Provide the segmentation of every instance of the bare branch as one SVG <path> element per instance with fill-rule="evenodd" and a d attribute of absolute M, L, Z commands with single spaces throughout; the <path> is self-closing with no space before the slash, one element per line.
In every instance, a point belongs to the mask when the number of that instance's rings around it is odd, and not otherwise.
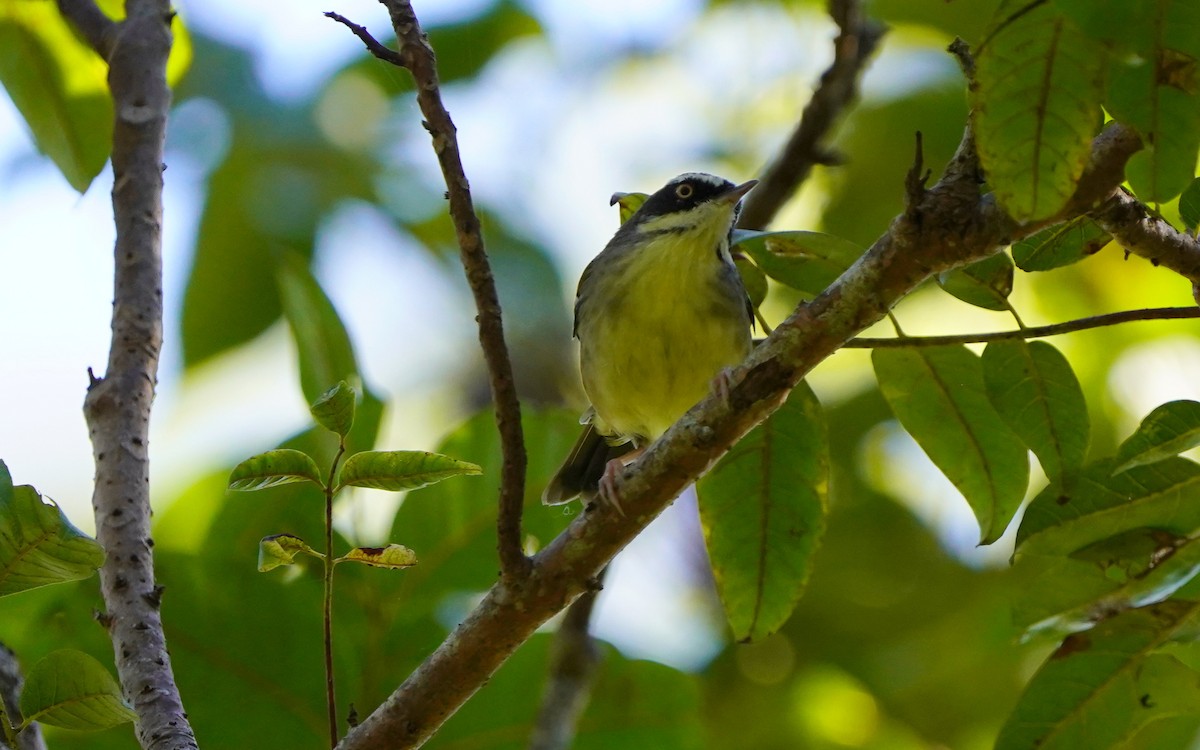
<path fill-rule="evenodd" d="M 865 17 L 858 0 L 830 0 L 829 11 L 840 30 L 834 41 L 834 61 L 821 77 L 819 85 L 803 111 L 796 129 L 781 152 L 765 170 L 756 189 L 747 196 L 739 220 L 739 227 L 750 229 L 763 229 L 807 177 L 814 165 L 837 163 L 837 157 L 826 150 L 821 143 L 839 116 L 856 98 L 860 75 L 886 30 L 884 26 Z"/>
<path fill-rule="evenodd" d="M 118 30 L 118 24 L 102 12 L 93 0 L 57 0 L 60 12 L 84 38 L 96 53 L 105 60 L 109 59 Z"/>
<path fill-rule="evenodd" d="M 1060 323 L 1008 331 L 970 334 L 919 337 L 915 336 L 880 338 L 855 338 L 845 343 L 843 348 L 904 348 L 938 346 L 1011 340 L 1024 340 L 1040 338 L 1137 321 L 1188 319 L 1200 318 L 1200 307 L 1170 307 L 1121 311 L 1068 321 Z"/>
<path fill-rule="evenodd" d="M 1200 240 L 1186 233 L 1180 232 L 1163 219 L 1152 215 L 1146 207 L 1122 189 L 1115 189 L 1108 197 L 1091 215 L 1096 222 L 1129 252 L 1145 258 L 1155 265 L 1161 265 L 1178 273 L 1196 284 L 1200 284 Z"/>
<path fill-rule="evenodd" d="M 416 84 L 416 97 L 446 182 L 450 216 L 455 227 L 463 266 L 476 303 L 480 342 L 488 369 L 503 457 L 498 518 L 498 549 L 503 577 L 517 581 L 527 574 L 531 563 L 522 551 L 521 526 L 527 458 L 525 451 L 519 404 L 509 356 L 504 338 L 500 304 L 456 139 L 456 128 L 443 104 L 439 89 L 435 56 L 409 2 L 405 0 L 379 0 L 388 8 L 400 49 L 396 54 L 379 43 L 363 28 L 334 13 L 325 14 L 352 29 L 376 56 L 410 71 Z"/>
<path fill-rule="evenodd" d="M 899 300 L 936 273 L 988 257 L 1019 238 L 1074 214 L 1066 214 L 1020 227 L 1001 210 L 991 195 L 980 195 L 972 138 L 968 131 L 942 179 L 922 194 L 918 205 L 894 219 L 889 229 L 852 268 L 809 304 L 800 307 L 769 336 L 731 376 L 734 386 L 727 399 L 711 396 L 691 410 L 635 462 L 627 466 L 618 480 L 624 515 L 590 506 L 534 558 L 529 578 L 516 587 L 502 579 L 432 655 L 378 708 L 342 740 L 341 750 L 419 748 L 544 621 L 588 590 L 587 582 L 682 491 L 748 431 L 766 418 L 806 373 L 871 324 L 881 319 Z M 1094 139 L 1092 158 L 1071 205 L 1082 205 L 1093 195 L 1108 195 L 1120 182 L 1124 164 L 1141 143 L 1116 124 Z"/>
<path fill-rule="evenodd" d="M 589 591 L 578 598 L 568 608 L 557 632 L 551 653 L 547 685 L 529 746 L 529 750 L 569 750 L 576 732 L 578 719 L 586 707 L 600 655 L 589 630 L 591 615 L 604 575 L 603 570 Z"/>
<path fill-rule="evenodd" d="M 60 7 L 70 20 L 88 24 L 81 30 L 90 39 L 112 40 L 110 46 L 93 41 L 102 53 L 108 48 L 109 84 L 114 103 L 113 164 L 114 181 L 112 196 L 116 229 L 114 298 L 110 352 L 104 378 L 92 378 L 83 407 L 93 447 L 96 470 L 93 500 L 97 537 L 108 555 L 99 575 L 107 612 L 104 619 L 113 643 L 122 690 L 137 714 L 136 734 L 145 750 L 181 750 L 198 747 L 174 680 L 160 617 L 161 590 L 155 583 L 150 525 L 148 430 L 162 339 L 162 291 L 161 246 L 163 143 L 171 96 L 164 73 L 172 41 L 170 26 L 173 15 L 168 0 L 127 0 L 125 21 L 100 28 L 86 2 L 63 0 Z"/>
<path fill-rule="evenodd" d="M 374 56 L 379 59 L 399 67 L 407 67 L 404 60 L 399 53 L 387 47 L 378 41 L 366 28 L 351 21 L 335 12 L 325 12 L 325 16 L 348 27 L 365 45 L 368 51 Z"/>
<path fill-rule="evenodd" d="M 23 683 L 23 678 L 18 661 L 14 653 L 5 644 L 0 644 L 0 700 L 2 700 L 5 717 L 0 717 L 15 726 L 20 724 L 22 720 L 20 709 L 20 696 Z M 12 750 L 47 750 L 39 724 L 34 722 L 18 734 L 16 747 Z M 0 735 L 0 748 L 7 748 L 3 735 Z"/>

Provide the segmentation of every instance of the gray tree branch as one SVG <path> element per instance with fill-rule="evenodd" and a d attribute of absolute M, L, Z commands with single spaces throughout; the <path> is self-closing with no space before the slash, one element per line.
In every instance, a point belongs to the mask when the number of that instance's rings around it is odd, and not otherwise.
<path fill-rule="evenodd" d="M 114 297 L 110 351 L 105 376 L 91 380 L 84 406 L 96 467 L 93 503 L 98 538 L 108 555 L 99 575 L 107 613 L 101 617 L 112 639 L 122 690 L 136 713 L 136 738 L 145 750 L 184 750 L 198 747 L 175 683 L 160 616 L 161 589 L 155 583 L 150 526 L 148 431 L 162 337 L 162 177 L 165 128 L 171 99 L 165 71 L 172 40 L 170 26 L 173 15 L 168 0 L 127 0 L 124 21 L 99 23 L 96 6 L 89 0 L 58 0 L 61 11 L 109 63 L 108 82 L 114 105 L 112 201 L 116 228 Z"/>
<path fill-rule="evenodd" d="M 476 304 L 480 344 L 487 367 L 502 451 L 502 466 L 497 519 L 498 551 L 503 577 L 516 580 L 527 574 L 530 564 L 522 549 L 521 528 L 527 459 L 516 386 L 503 330 L 502 315 L 494 280 L 466 175 L 461 160 L 454 124 L 442 101 L 438 81 L 436 57 L 409 2 L 405 0 L 379 0 L 388 9 L 397 38 L 399 52 L 391 50 L 374 39 L 366 29 L 335 13 L 325 15 L 351 29 L 377 58 L 409 70 L 416 84 L 416 98 L 446 183 L 449 213 L 455 228 L 463 267 Z"/>

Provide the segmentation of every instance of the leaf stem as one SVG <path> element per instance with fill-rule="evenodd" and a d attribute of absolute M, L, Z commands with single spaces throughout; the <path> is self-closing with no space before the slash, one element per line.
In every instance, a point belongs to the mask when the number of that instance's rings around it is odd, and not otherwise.
<path fill-rule="evenodd" d="M 331 748 L 336 748 L 338 741 L 333 650 L 332 619 L 333 573 L 335 564 L 333 554 L 333 533 L 332 516 L 335 485 L 334 483 L 338 465 L 346 449 L 344 436 L 339 436 L 338 449 L 331 463 L 328 479 L 324 487 L 325 501 L 325 545 L 323 611 L 324 639 L 324 652 L 326 675 L 327 706 Z"/>
<path fill-rule="evenodd" d="M 1045 326 L 1031 327 L 1010 331 L 922 337 L 903 336 L 895 338 L 855 338 L 845 343 L 843 348 L 898 348 L 940 346 L 973 343 L 985 343 L 993 341 L 1038 338 L 1138 321 L 1200 318 L 1200 307 L 1189 306 L 1130 310 L 1083 318 Z"/>

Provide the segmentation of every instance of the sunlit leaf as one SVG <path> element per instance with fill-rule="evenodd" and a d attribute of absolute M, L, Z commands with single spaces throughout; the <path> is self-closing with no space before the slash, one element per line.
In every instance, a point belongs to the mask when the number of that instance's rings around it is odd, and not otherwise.
<path fill-rule="evenodd" d="M 1103 47 L 1082 33 L 1075 24 L 1049 3 L 1038 4 L 1007 0 L 996 10 L 992 29 L 978 53 L 975 81 L 970 91 L 978 153 L 989 183 L 1001 204 L 1012 217 L 1020 222 L 1054 215 L 1067 203 L 1088 161 L 1093 133 L 1101 118 L 1100 98 L 1104 71 Z"/>
<path fill-rule="evenodd" d="M 24 726 L 34 722 L 79 731 L 96 731 L 134 720 L 136 716 L 122 698 L 120 687 L 105 668 L 94 658 L 80 651 L 62 649 L 51 653 L 33 665 L 27 674 L 20 700 Z"/>
<path fill-rule="evenodd" d="M 1200 487 L 1200 466 L 1181 458 L 1169 458 L 1155 463 L 1136 467 L 1114 475 L 1115 461 L 1109 458 L 1086 466 L 1064 487 L 1061 482 L 1052 482 L 1031 501 L 1025 512 L 1017 537 L 1018 552 L 1049 554 L 1069 554 L 1086 546 L 1137 528 L 1154 528 L 1180 536 L 1189 536 L 1200 532 L 1200 504 L 1188 501 Z"/>
<path fill-rule="evenodd" d="M 1135 433 L 1122 443 L 1118 451 L 1116 472 L 1122 472 L 1134 467 L 1162 460 L 1179 454 L 1200 445 L 1200 402 L 1181 400 L 1163 404 L 1153 410 L 1141 423 Z"/>
<path fill-rule="evenodd" d="M 1086 546 L 1067 555 L 1057 554 L 1042 555 L 1021 551 L 1014 560 L 1013 572 L 1015 581 L 1014 623 L 1033 632 L 1054 632 L 1065 634 L 1085 629 L 1100 620 L 1125 610 L 1163 601 L 1195 578 L 1200 569 L 1200 543 L 1191 538 L 1179 536 L 1163 530 L 1140 528 Z"/>
<path fill-rule="evenodd" d="M 1047 342 L 1015 340 L 989 343 L 982 356 L 984 378 L 988 396 L 1000 416 L 1038 458 L 1047 476 L 1054 479 L 1079 469 L 1084 463 L 1089 440 L 1090 422 L 1081 386 L 1065 357 Z"/>
<path fill-rule="evenodd" d="M 310 411 L 316 421 L 325 428 L 343 437 L 349 433 L 354 421 L 356 398 L 355 390 L 344 379 L 328 390 L 310 406 Z"/>
<path fill-rule="evenodd" d="M 735 638 L 740 641 L 756 640 L 777 630 L 790 616 L 806 585 L 813 557 L 824 531 L 829 479 L 829 455 L 822 407 L 809 387 L 802 382 L 779 410 L 743 438 L 697 485 L 702 525 L 718 590 Z"/>
<path fill-rule="evenodd" d="M 229 480 L 229 488 L 233 490 L 254 491 L 296 482 L 310 481 L 318 485 L 322 484 L 319 468 L 310 456 L 300 451 L 291 449 L 277 449 L 254 456 L 238 464 L 231 473 Z"/>
<path fill-rule="evenodd" d="M 56 504 L 44 500 L 32 487 L 25 485 L 13 487 L 6 468 L 0 461 L 0 597 L 46 585 L 90 577 L 103 563 L 105 558 L 103 547 L 74 527 Z"/>
<path fill-rule="evenodd" d="M 352 549 L 345 555 L 335 559 L 335 563 L 346 562 L 358 562 L 369 566 L 393 569 L 401 569 L 410 567 L 418 563 L 416 553 L 400 544 L 388 544 L 383 547 L 356 547 Z"/>
<path fill-rule="evenodd" d="M 338 478 L 337 487 L 354 486 L 393 491 L 402 491 L 418 489 L 455 476 L 482 474 L 482 469 L 478 465 L 440 454 L 422 451 L 367 451 L 351 455 L 343 465 Z"/>
<path fill-rule="evenodd" d="M 965 497 L 981 527 L 981 543 L 991 543 L 1001 536 L 1022 500 L 1028 483 L 1029 463 L 1025 448 L 998 415 L 986 396 L 980 360 L 966 346 L 875 349 L 872 357 L 880 388 L 899 421 L 937 466 Z"/>
<path fill-rule="evenodd" d="M 73 188 L 83 193 L 103 167 L 111 151 L 113 111 L 106 80 L 107 67 L 103 60 L 76 35 L 53 3 L 23 1 L 0 3 L 0 81 L 23 118 L 39 151 L 50 157 Z M 174 86 L 190 63 L 192 49 L 189 35 L 178 17 L 173 23 L 174 42 L 168 64 L 168 82 Z M 123 4 L 116 0 L 104 0 L 99 6 L 113 18 L 123 17 Z"/>
<path fill-rule="evenodd" d="M 267 572 L 281 566 L 294 565 L 296 555 L 303 553 L 319 558 L 324 558 L 324 554 L 315 550 L 302 539 L 294 535 L 286 534 L 268 535 L 261 539 L 259 545 L 258 572 Z"/>
<path fill-rule="evenodd" d="M 1080 216 L 1036 233 L 1012 245 L 1012 257 L 1017 266 L 1025 271 L 1046 271 L 1072 264 L 1097 252 L 1113 239 L 1088 216 Z"/>
<path fill-rule="evenodd" d="M 834 235 L 805 231 L 761 232 L 737 229 L 734 234 L 734 246 L 749 255 L 766 275 L 792 288 L 812 296 L 817 295 L 853 264 L 864 251 L 859 245 Z"/>
<path fill-rule="evenodd" d="M 1159 646 L 1175 637 L 1190 637 L 1197 624 L 1197 602 L 1172 601 L 1130 611 L 1105 621 L 1091 630 L 1069 636 L 1035 674 L 1001 732 L 995 746 L 999 750 L 1067 750 L 1116 747 L 1147 724 L 1163 717 L 1200 711 L 1200 675 L 1171 656 L 1154 652 Z"/>
<path fill-rule="evenodd" d="M 73 188 L 83 193 L 103 167 L 111 150 L 113 110 L 106 82 L 107 67 L 102 59 L 75 36 L 54 4 L 42 2 L 0 2 L 0 80 L 28 127 L 39 150 L 51 158 Z"/>
<path fill-rule="evenodd" d="M 1005 253 L 999 253 L 990 257 L 967 266 L 944 272 L 937 276 L 937 283 L 946 291 L 960 300 L 982 308 L 1001 311 L 1010 309 L 1007 300 L 1012 290 L 1014 277 L 1013 263 Z"/>

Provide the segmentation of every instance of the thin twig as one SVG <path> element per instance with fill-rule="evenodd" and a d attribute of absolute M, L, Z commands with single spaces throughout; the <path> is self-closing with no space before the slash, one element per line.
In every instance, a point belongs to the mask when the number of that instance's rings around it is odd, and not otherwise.
<path fill-rule="evenodd" d="M 172 96 L 166 82 L 166 64 L 172 41 L 170 26 L 173 15 L 168 0 L 126 0 L 126 18 L 114 26 L 97 25 L 95 6 L 83 0 L 60 0 L 60 11 L 94 43 L 110 64 L 108 79 L 114 106 L 112 203 L 116 230 L 112 332 L 109 357 L 103 378 L 92 377 L 84 405 L 96 465 L 93 501 L 97 537 L 107 554 L 99 575 L 107 612 L 102 621 L 108 625 L 123 693 L 135 710 L 137 739 L 145 750 L 179 750 L 198 747 L 174 679 L 160 612 L 162 590 L 155 583 L 150 524 L 148 433 L 162 339 L 162 179 L 165 126 Z"/>
<path fill-rule="evenodd" d="M 527 458 L 525 451 L 518 396 L 503 332 L 501 309 L 468 183 L 462 164 L 454 125 L 441 99 L 435 56 L 409 2 L 405 0 L 380 0 L 389 11 L 400 49 L 397 54 L 376 41 L 367 30 L 334 13 L 325 15 L 350 27 L 376 57 L 409 70 L 415 80 L 417 102 L 425 118 L 423 125 L 429 131 L 447 188 L 450 215 L 456 230 L 464 270 L 476 304 L 480 341 L 488 371 L 503 455 L 497 524 L 499 557 L 503 576 L 508 583 L 518 583 L 528 572 L 530 564 L 522 549 L 521 528 Z"/>
<path fill-rule="evenodd" d="M 365 45 L 367 50 L 374 56 L 379 59 L 399 67 L 407 67 L 404 60 L 399 53 L 381 43 L 364 27 L 354 23 L 336 12 L 325 12 L 325 16 L 348 27 Z"/>
<path fill-rule="evenodd" d="M 1188 319 L 1200 318 L 1200 307 L 1168 307 L 1121 311 L 1047 325 L 1008 331 L 954 335 L 932 336 L 908 336 L 901 338 L 855 338 L 845 343 L 842 348 L 900 348 L 925 347 L 1041 338 L 1137 321 Z"/>
<path fill-rule="evenodd" d="M 6 645 L 0 643 L 0 700 L 2 704 L 4 716 L 0 717 L 0 721 L 10 722 L 14 726 L 19 725 L 23 718 L 19 707 L 23 679 L 19 664 L 15 655 Z M 38 722 L 33 722 L 17 735 L 15 750 L 47 750 Z M 7 748 L 3 735 L 0 735 L 0 748 Z"/>
<path fill-rule="evenodd" d="M 600 655 L 589 629 L 592 611 L 605 574 L 603 570 L 589 591 L 578 598 L 567 610 L 557 632 L 551 651 L 547 684 L 531 738 L 529 750 L 568 750 L 575 736 L 578 720 L 586 707 Z"/>
<path fill-rule="evenodd" d="M 337 450 L 332 460 L 324 489 L 325 499 L 325 552 L 323 574 L 323 632 L 326 685 L 327 714 L 330 737 L 330 747 L 335 748 L 338 742 L 336 697 L 333 646 L 333 613 L 332 609 L 334 561 L 333 544 L 333 505 L 336 475 L 339 463 L 346 451 L 345 436 L 340 436 Z"/>
<path fill-rule="evenodd" d="M 839 29 L 834 45 L 834 61 L 821 77 L 818 87 L 803 111 L 797 127 L 780 153 L 764 171 L 756 188 L 746 197 L 738 224 L 740 228 L 763 229 L 805 180 L 815 164 L 836 164 L 839 158 L 820 144 L 839 116 L 856 99 L 858 82 L 867 61 L 873 53 L 886 30 L 884 26 L 865 17 L 858 0 L 830 0 L 829 11 Z"/>

